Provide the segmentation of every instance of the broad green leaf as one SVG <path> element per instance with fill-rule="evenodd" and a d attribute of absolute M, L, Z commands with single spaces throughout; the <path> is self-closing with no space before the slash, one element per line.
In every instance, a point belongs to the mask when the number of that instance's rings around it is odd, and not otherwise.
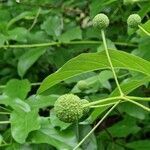
<path fill-rule="evenodd" d="M 40 129 L 40 119 L 38 114 L 38 110 L 36 109 L 33 110 L 28 112 L 22 112 L 24 111 L 17 113 L 19 112 L 13 111 L 10 116 L 11 127 L 11 131 L 12 135 L 16 142 L 17 141 L 19 143 L 24 143 L 29 133 L 32 131 Z"/>
<path fill-rule="evenodd" d="M 148 140 L 138 140 L 140 141 L 137 140 L 126 144 L 127 147 L 132 149 L 135 150 L 149 150 L 150 148 L 150 141 Z"/>
<path fill-rule="evenodd" d="M 25 102 L 22 100 L 18 98 L 11 98 L 6 95 L 2 94 L 4 95 L 0 95 L 0 104 L 4 104 L 4 105 L 12 107 L 15 111 L 19 112 L 18 113 L 23 111 L 26 112 L 30 112 L 31 110 L 30 106 Z"/>
<path fill-rule="evenodd" d="M 73 131 L 71 130 L 60 131 L 54 128 L 51 123 L 47 118 L 41 118 L 41 121 L 42 125 L 40 129 L 31 133 L 28 140 L 32 142 L 33 143 L 39 144 L 40 143 L 46 143 L 55 147 L 59 150 L 64 149 L 71 150 L 76 146 L 77 142 L 76 137 Z"/>
<path fill-rule="evenodd" d="M 67 31 L 61 35 L 60 35 L 58 39 L 59 39 L 60 42 L 65 42 L 63 43 L 68 42 L 72 40 L 78 39 L 82 39 L 82 32 L 80 28 L 78 27 L 74 27 L 76 28 L 73 28 Z"/>
<path fill-rule="evenodd" d="M 13 80 L 8 81 L 4 90 L 4 93 L 8 96 L 13 99 L 13 98 L 17 98 L 24 99 L 26 98 L 28 93 L 31 89 L 31 87 L 30 83 L 27 79 L 25 80 L 11 79 Z"/>
<path fill-rule="evenodd" d="M 41 96 L 43 95 L 33 95 L 27 99 L 26 102 L 27 103 L 31 106 L 30 107 L 34 109 L 37 108 L 37 109 L 46 107 L 51 106 L 53 106 L 56 100 L 59 96 L 57 95 Z"/>
<path fill-rule="evenodd" d="M 94 53 L 82 54 L 74 58 L 69 61 L 61 68 L 56 72 L 47 77 L 42 83 L 39 89 L 38 88 L 38 93 L 42 93 L 43 92 L 52 86 L 64 80 L 77 75 L 87 72 L 95 70 L 103 69 L 107 69 L 110 68 L 107 59 L 105 52 L 104 51 L 99 53 Z M 118 51 L 114 50 L 110 50 L 110 54 L 112 61 L 113 64 L 115 68 L 125 69 L 137 71 L 145 74 L 149 76 L 150 76 L 150 62 L 147 61 L 140 58 L 136 56 L 134 56 L 125 52 Z"/>
<path fill-rule="evenodd" d="M 43 49 L 39 48 L 33 48 L 35 49 L 28 50 L 19 58 L 18 67 L 17 65 L 18 73 L 21 77 L 23 77 L 29 68 L 38 60 L 40 56 L 44 54 L 46 52 L 46 48 L 41 48 Z"/>
<path fill-rule="evenodd" d="M 41 29 L 45 30 L 47 34 L 52 36 L 57 37 L 61 34 L 63 27 L 62 21 L 60 16 L 51 16 L 47 18 L 41 26 Z"/>

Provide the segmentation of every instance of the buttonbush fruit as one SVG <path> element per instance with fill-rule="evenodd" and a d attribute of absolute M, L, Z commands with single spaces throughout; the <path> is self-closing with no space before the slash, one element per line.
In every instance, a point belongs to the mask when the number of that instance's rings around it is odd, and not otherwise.
<path fill-rule="evenodd" d="M 77 83 L 77 87 L 82 91 L 87 89 L 88 87 L 88 85 L 86 81 L 82 80 Z"/>
<path fill-rule="evenodd" d="M 56 114 L 57 117 L 62 121 L 67 123 L 71 123 L 76 121 L 80 119 L 83 115 L 83 109 L 81 101 L 79 97 L 75 95 L 71 94 L 67 94 L 60 96 L 56 101 L 54 105 L 54 110 Z"/>
<path fill-rule="evenodd" d="M 109 19 L 105 14 L 101 13 L 99 14 L 97 14 L 93 19 L 93 26 L 96 28 L 100 29 L 100 30 L 105 28 L 108 27 L 109 23 Z"/>
<path fill-rule="evenodd" d="M 141 17 L 137 14 L 132 14 L 128 17 L 127 22 L 128 26 L 132 28 L 136 28 L 141 22 Z"/>

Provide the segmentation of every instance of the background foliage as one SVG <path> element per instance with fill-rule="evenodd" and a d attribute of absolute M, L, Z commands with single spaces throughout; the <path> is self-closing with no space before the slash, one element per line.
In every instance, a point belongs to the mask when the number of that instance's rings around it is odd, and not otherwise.
<path fill-rule="evenodd" d="M 124 92 L 132 95 L 141 96 L 150 96 L 149 81 L 150 72 L 148 67 L 146 70 L 142 68 L 145 64 L 144 60 L 136 59 L 132 55 L 138 56 L 150 62 L 150 54 L 149 50 L 150 40 L 142 31 L 128 29 L 126 22 L 128 16 L 133 13 L 138 13 L 142 18 L 143 27 L 150 32 L 150 4 L 149 0 L 139 0 L 135 1 L 129 0 L 87 0 L 83 1 L 79 0 L 70 0 L 66 1 L 60 0 L 21 0 L 20 4 L 13 0 L 4 0 L 0 2 L 0 94 L 0 118 L 1 122 L 0 127 L 0 149 L 9 150 L 22 150 L 26 149 L 33 150 L 55 150 L 72 149 L 91 129 L 102 116 L 106 108 L 99 108 L 91 111 L 89 116 L 79 124 L 79 128 L 77 131 L 77 124 L 72 124 L 64 123 L 57 119 L 53 111 L 53 106 L 56 99 L 61 95 L 70 92 L 74 93 L 83 98 L 93 101 L 112 95 L 116 95 L 115 84 L 112 73 L 108 70 L 92 71 L 66 80 L 48 89 L 41 95 L 35 94 L 43 79 L 62 67 L 67 61 L 82 53 L 103 52 L 103 46 L 100 34 L 96 29 L 93 29 L 91 21 L 94 16 L 98 13 L 103 12 L 109 16 L 110 20 L 110 25 L 106 32 L 108 48 L 117 50 L 121 53 L 114 56 L 120 61 L 120 67 L 122 62 L 126 64 L 125 68 L 135 68 L 131 70 L 142 70 L 146 75 L 135 71 L 119 70 L 117 72 Z M 150 149 L 150 115 L 144 110 L 129 103 L 121 103 L 113 112 L 86 141 L 82 146 L 82 149 L 91 150 L 148 150 Z M 82 91 L 78 89 L 77 84 L 81 79 L 87 81 L 89 88 Z M 105 57 L 97 57 L 97 54 L 93 54 L 95 60 L 100 59 L 105 62 Z M 131 54 L 126 57 L 121 56 L 122 50 Z M 134 67 L 134 59 L 139 62 Z M 144 105 L 149 106 L 149 102 L 145 102 Z M 83 66 L 75 65 L 76 69 Z M 79 62 L 81 55 L 76 60 Z M 71 62 L 69 67 L 73 68 Z M 62 73 L 60 78 L 64 78 Z"/>

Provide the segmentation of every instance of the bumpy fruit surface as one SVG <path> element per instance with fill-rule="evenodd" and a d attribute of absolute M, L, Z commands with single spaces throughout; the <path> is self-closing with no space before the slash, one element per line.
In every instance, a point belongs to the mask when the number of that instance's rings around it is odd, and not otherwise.
<path fill-rule="evenodd" d="M 141 22 L 141 17 L 137 14 L 133 14 L 129 16 L 127 20 L 127 22 L 128 26 L 132 28 L 136 28 Z"/>
<path fill-rule="evenodd" d="M 71 94 L 67 94 L 60 96 L 56 101 L 54 105 L 54 110 L 56 114 L 57 117 L 62 121 L 67 123 L 71 123 L 76 121 L 82 117 L 83 115 L 83 109 L 81 101 L 79 97 L 75 95 Z"/>
<path fill-rule="evenodd" d="M 85 99 L 82 99 L 81 101 L 83 108 L 83 116 L 86 116 L 88 113 L 90 109 L 89 106 L 85 107 L 83 106 L 87 106 L 85 105 L 89 104 L 89 101 Z"/>
<path fill-rule="evenodd" d="M 78 82 L 77 85 L 77 86 L 81 91 L 87 89 L 88 87 L 88 85 L 86 81 L 82 80 Z"/>
<path fill-rule="evenodd" d="M 103 29 L 107 27 L 108 27 L 109 23 L 109 19 L 105 14 L 101 13 L 99 14 L 97 14 L 93 19 L 93 25 L 94 27 L 99 29 Z"/>

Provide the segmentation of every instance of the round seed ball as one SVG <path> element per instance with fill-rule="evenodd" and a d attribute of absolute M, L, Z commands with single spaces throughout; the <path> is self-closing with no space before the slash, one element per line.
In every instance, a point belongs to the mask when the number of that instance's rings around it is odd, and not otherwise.
<path fill-rule="evenodd" d="M 71 94 L 67 94 L 60 96 L 56 101 L 54 105 L 54 110 L 56 114 L 57 117 L 62 121 L 67 123 L 71 123 L 76 121 L 82 117 L 83 115 L 83 109 L 82 105 L 80 101 L 81 101 L 79 97 L 75 95 Z"/>
<path fill-rule="evenodd" d="M 88 85 L 86 81 L 82 80 L 77 83 L 77 87 L 82 91 L 88 88 Z"/>
<path fill-rule="evenodd" d="M 97 14 L 93 19 L 93 26 L 96 28 L 101 29 L 99 30 L 104 29 L 107 27 L 108 27 L 109 23 L 109 19 L 105 14 L 101 13 L 99 14 Z"/>
<path fill-rule="evenodd" d="M 137 14 L 132 14 L 128 17 L 127 22 L 128 26 L 132 28 L 136 28 L 141 22 L 141 17 Z"/>

